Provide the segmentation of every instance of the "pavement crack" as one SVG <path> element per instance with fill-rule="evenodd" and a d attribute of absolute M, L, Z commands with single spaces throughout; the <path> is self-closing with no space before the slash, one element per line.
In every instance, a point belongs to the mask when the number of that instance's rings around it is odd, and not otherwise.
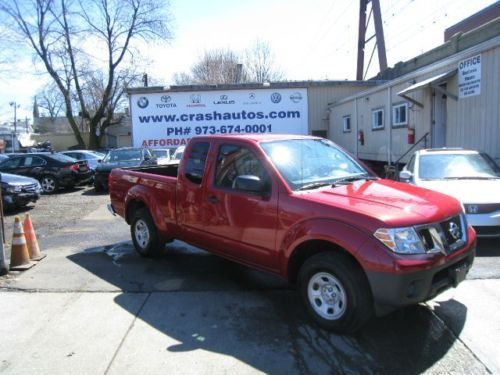
<path fill-rule="evenodd" d="M 151 292 L 147 294 L 147 295 L 143 302 L 139 308 L 123 337 L 113 355 L 105 371 L 104 372 L 105 375 L 109 373 L 109 371 L 124 343 L 127 337 L 131 331 L 135 324 L 135 323 L 142 312 L 145 306 L 149 300 L 152 294 Z"/>

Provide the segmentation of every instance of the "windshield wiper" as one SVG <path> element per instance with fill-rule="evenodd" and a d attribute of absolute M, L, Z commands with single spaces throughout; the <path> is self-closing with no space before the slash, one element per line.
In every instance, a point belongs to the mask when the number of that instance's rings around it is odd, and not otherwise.
<path fill-rule="evenodd" d="M 299 191 L 306 190 L 310 190 L 318 188 L 327 186 L 331 186 L 331 183 L 327 182 L 313 182 L 315 183 L 311 183 L 304 185 L 298 189 Z"/>
<path fill-rule="evenodd" d="M 368 176 L 370 175 L 362 174 L 364 175 L 359 175 L 346 177 L 338 179 L 334 181 L 333 186 L 339 185 L 341 184 L 348 183 L 360 180 L 376 180 L 377 178 L 373 176 Z"/>

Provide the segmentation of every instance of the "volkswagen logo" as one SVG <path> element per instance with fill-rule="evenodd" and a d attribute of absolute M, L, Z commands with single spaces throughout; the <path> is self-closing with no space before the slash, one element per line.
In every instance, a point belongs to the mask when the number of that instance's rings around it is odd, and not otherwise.
<path fill-rule="evenodd" d="M 167 95 L 163 95 L 162 97 L 161 95 L 161 101 L 165 103 L 167 103 L 171 102 L 172 99 L 171 96 Z"/>
<path fill-rule="evenodd" d="M 272 94 L 271 95 L 271 101 L 274 103 L 279 103 L 281 100 L 281 94 L 276 92 Z"/>
<path fill-rule="evenodd" d="M 147 98 L 145 97 L 140 97 L 137 102 L 137 105 L 141 108 L 146 108 L 148 106 L 149 102 Z"/>
<path fill-rule="evenodd" d="M 457 240 L 461 238 L 461 232 L 459 226 L 454 222 L 450 222 L 448 225 L 448 231 L 451 236 L 454 240 Z"/>

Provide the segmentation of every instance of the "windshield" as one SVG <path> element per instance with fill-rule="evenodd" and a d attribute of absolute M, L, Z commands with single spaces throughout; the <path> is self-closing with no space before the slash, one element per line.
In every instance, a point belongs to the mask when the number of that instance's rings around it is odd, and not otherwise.
<path fill-rule="evenodd" d="M 420 179 L 436 180 L 439 179 L 460 179 L 483 178 L 498 178 L 498 167 L 494 165 L 492 160 L 488 160 L 478 153 L 455 153 L 457 154 L 448 153 L 446 154 L 430 154 L 421 156 L 418 170 Z"/>
<path fill-rule="evenodd" d="M 132 161 L 141 160 L 141 150 L 127 149 L 125 150 L 111 150 L 106 156 L 103 161 L 106 162 L 111 162 Z"/>
<path fill-rule="evenodd" d="M 261 146 L 277 168 L 292 190 L 300 190 L 309 187 L 319 187 L 334 184 L 336 181 L 370 175 L 366 170 L 347 154 L 336 146 L 333 142 L 325 139 L 292 139 L 286 140 L 261 143 Z"/>
<path fill-rule="evenodd" d="M 159 157 L 168 158 L 169 156 L 169 150 L 163 149 L 153 149 L 152 152 L 154 156 Z"/>

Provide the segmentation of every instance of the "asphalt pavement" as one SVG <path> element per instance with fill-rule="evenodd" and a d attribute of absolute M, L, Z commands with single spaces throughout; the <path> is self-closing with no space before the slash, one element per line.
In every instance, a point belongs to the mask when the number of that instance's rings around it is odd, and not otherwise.
<path fill-rule="evenodd" d="M 40 246 L 48 256 L 30 270 L 0 278 L 0 374 L 134 374 L 138 373 L 199 374 L 231 373 L 310 374 L 342 373 L 363 374 L 398 374 L 443 373 L 476 374 L 500 373 L 500 358 L 497 347 L 500 342 L 500 282 L 495 272 L 488 277 L 472 277 L 428 303 L 406 308 L 382 318 L 375 318 L 357 335 L 341 336 L 325 332 L 309 322 L 293 288 L 282 279 L 222 259 L 178 241 L 168 245 L 165 254 L 155 259 L 142 258 L 133 251 L 128 227 L 121 218 L 111 216 L 102 204 L 97 210 L 51 235 L 40 239 Z M 478 268 L 485 265 L 479 258 Z"/>

